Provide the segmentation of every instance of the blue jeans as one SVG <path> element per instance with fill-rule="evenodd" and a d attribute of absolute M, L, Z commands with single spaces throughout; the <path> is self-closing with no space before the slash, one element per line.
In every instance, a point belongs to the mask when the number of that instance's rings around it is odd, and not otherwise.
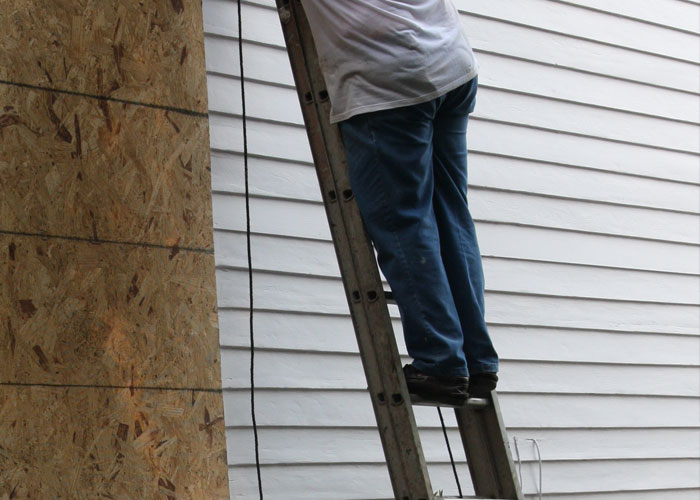
<path fill-rule="evenodd" d="M 408 351 L 416 368 L 430 375 L 457 376 L 498 371 L 498 357 L 489 336 L 484 318 L 484 282 L 481 259 L 474 226 L 467 204 L 467 162 L 466 131 L 469 113 L 474 109 L 477 78 L 440 97 L 421 104 L 357 115 L 340 123 L 347 158 L 350 181 L 366 227 L 377 251 L 379 264 L 391 287 L 400 311 Z"/>

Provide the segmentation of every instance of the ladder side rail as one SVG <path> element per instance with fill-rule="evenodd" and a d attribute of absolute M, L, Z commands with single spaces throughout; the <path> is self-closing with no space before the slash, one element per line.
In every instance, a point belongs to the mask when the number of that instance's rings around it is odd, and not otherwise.
<path fill-rule="evenodd" d="M 323 78 L 320 72 L 308 25 L 298 0 L 276 0 L 314 158 L 349 305 L 354 324 L 373 405 L 395 495 L 400 500 L 432 500 L 432 491 L 405 382 L 401 373 L 401 364 L 374 254 L 365 232 L 357 206 L 353 202 L 346 170 L 344 150 L 338 128 L 328 122 L 329 106 Z"/>
<path fill-rule="evenodd" d="M 471 411 L 464 409 L 455 409 L 456 418 L 475 492 L 479 496 L 495 498 L 500 492 L 488 441 L 486 437 L 482 417 L 477 413 L 485 412 L 485 408 L 478 412 Z"/>
<path fill-rule="evenodd" d="M 466 408 L 454 409 L 476 495 L 480 497 L 491 498 L 501 498 L 511 500 L 524 500 L 521 488 L 516 473 L 501 413 L 496 391 L 492 391 L 490 399 L 491 404 L 481 410 L 473 411 Z"/>
<path fill-rule="evenodd" d="M 491 450 L 494 455 L 495 465 L 501 486 L 505 497 L 515 500 L 524 500 L 522 489 L 517 476 L 509 444 L 509 440 L 503 420 L 496 391 L 492 391 L 492 404 L 484 415 L 485 425 L 487 434 L 491 443 Z"/>
<path fill-rule="evenodd" d="M 385 452 L 393 481 L 406 483 L 403 493 L 397 494 L 397 498 L 429 498 L 432 494 L 427 470 L 401 370 L 400 360 L 388 311 L 382 292 L 381 282 L 374 253 L 366 235 L 359 211 L 353 200 L 346 167 L 344 149 L 338 127 L 329 123 L 329 103 L 308 23 L 298 2 L 293 2 L 302 45 L 307 55 L 306 62 L 315 96 L 319 97 L 316 101 L 320 127 L 325 139 L 325 144 L 336 192 L 345 195 L 339 205 L 346 232 L 340 232 L 340 236 L 347 239 L 351 251 L 339 256 L 346 264 L 352 262 L 357 286 L 348 288 L 347 294 L 350 305 L 357 304 L 354 316 L 359 341 L 375 353 L 374 359 L 363 359 L 368 382 L 376 379 L 374 392 L 370 387 L 373 402 L 378 411 L 380 433 L 384 432 L 386 437 L 393 434 L 395 446 L 387 446 Z"/>

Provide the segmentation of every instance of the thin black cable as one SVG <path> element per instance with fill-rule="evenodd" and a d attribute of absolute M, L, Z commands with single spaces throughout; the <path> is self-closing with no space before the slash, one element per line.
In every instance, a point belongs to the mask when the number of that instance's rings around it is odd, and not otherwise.
<path fill-rule="evenodd" d="M 439 416 L 449 456 L 458 490 L 459 498 L 464 498 L 459 480 L 455 462 L 453 456 L 446 428 L 442 413 L 440 408 L 438 405 L 437 409 Z"/>
<path fill-rule="evenodd" d="M 245 80 L 243 58 L 242 11 L 241 0 L 237 0 L 239 55 L 239 62 L 241 94 L 243 140 L 244 177 L 245 191 L 246 221 L 246 238 L 249 285 L 249 301 L 250 309 L 249 318 L 250 340 L 250 392 L 251 412 L 255 449 L 255 458 L 259 496 L 260 500 L 263 500 L 263 495 L 261 471 L 259 453 L 259 443 L 255 409 L 255 379 L 254 375 L 255 359 L 254 324 L 253 281 L 251 234 L 249 179 L 247 128 L 247 120 L 245 90 Z"/>

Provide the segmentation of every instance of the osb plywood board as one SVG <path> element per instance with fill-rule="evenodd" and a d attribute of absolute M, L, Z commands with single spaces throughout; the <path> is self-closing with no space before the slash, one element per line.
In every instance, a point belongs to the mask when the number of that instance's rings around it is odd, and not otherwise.
<path fill-rule="evenodd" d="M 4 39 L 0 47 L 0 79 L 40 86 L 187 109 L 207 113 L 201 0 L 152 0 L 144 1 L 120 0 L 0 0 L 0 24 Z"/>
<path fill-rule="evenodd" d="M 141 106 L 0 85 L 0 230 L 64 235 L 105 240 L 139 242 L 182 247 L 213 248 L 208 123 L 206 118 Z"/>
<path fill-rule="evenodd" d="M 221 394 L 214 392 L 45 387 L 0 386 L 0 498 L 68 500 L 123 499 L 206 500 L 223 500 L 228 498 L 225 434 Z"/>
<path fill-rule="evenodd" d="M 0 381 L 17 383 L 84 384 L 217 389 L 221 388 L 216 297 L 213 254 L 107 243 L 98 244 L 54 238 L 44 239 L 30 236 L 0 235 L 0 271 L 3 275 L 0 290 Z"/>

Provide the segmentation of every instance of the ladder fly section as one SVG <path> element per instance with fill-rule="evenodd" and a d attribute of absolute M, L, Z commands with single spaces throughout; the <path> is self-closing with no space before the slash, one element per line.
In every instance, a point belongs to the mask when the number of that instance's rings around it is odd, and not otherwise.
<path fill-rule="evenodd" d="M 323 197 L 366 376 L 395 496 L 402 500 L 431 500 L 433 496 L 412 410 L 408 403 L 408 392 L 403 378 L 401 364 L 373 250 L 365 233 L 358 208 L 354 202 L 346 167 L 344 150 L 338 127 L 329 123 L 330 104 L 306 19 L 297 0 L 287 1 L 277 0 L 278 8 Z"/>
<path fill-rule="evenodd" d="M 299 0 L 276 0 L 278 10 L 325 207 L 362 360 L 363 366 L 394 493 L 396 500 L 431 500 L 435 498 L 429 477 L 404 377 L 385 296 L 373 249 L 366 233 L 349 183 L 344 148 L 338 126 L 329 123 L 330 103 L 308 23 Z M 488 401 L 473 406 L 482 408 L 477 410 L 469 406 L 455 410 L 476 493 L 481 498 L 522 500 L 495 393 Z"/>

